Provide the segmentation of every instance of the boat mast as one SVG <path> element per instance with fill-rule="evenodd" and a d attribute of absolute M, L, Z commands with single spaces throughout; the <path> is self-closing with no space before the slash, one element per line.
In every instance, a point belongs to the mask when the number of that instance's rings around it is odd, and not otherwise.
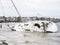
<path fill-rule="evenodd" d="M 11 0 L 11 1 L 13 5 L 16 10 L 16 11 L 18 14 L 20 18 L 20 21 L 22 21 L 21 18 L 21 16 L 18 10 L 13 1 L 14 0 Z"/>

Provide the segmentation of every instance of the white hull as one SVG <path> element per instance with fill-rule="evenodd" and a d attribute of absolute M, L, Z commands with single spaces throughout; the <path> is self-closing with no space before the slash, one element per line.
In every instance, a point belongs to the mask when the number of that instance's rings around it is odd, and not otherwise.
<path fill-rule="evenodd" d="M 21 23 L 14 26 L 16 27 L 12 28 L 17 31 L 26 31 L 35 32 L 33 31 L 42 32 L 57 32 L 57 27 L 55 23 L 48 21 L 28 21 L 30 22 Z"/>

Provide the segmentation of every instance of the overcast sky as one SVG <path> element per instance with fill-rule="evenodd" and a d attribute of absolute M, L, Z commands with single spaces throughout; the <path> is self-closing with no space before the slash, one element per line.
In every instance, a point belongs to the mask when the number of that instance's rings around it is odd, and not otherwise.
<path fill-rule="evenodd" d="M 26 16 L 24 17 L 29 16 L 39 16 L 42 17 L 40 16 L 47 17 L 53 17 L 60 18 L 60 0 L 13 0 L 13 1 L 21 15 L 22 16 Z M 19 16 L 16 11 L 14 7 L 13 6 L 13 5 L 10 0 L 0 0 L 0 16 Z"/>

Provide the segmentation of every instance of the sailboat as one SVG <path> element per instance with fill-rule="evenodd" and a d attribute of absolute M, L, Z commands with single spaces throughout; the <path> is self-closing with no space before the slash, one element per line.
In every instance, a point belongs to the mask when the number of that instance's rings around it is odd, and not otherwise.
<path fill-rule="evenodd" d="M 57 32 L 57 27 L 55 23 L 50 21 L 48 21 L 42 20 L 44 21 L 40 20 L 36 21 L 38 20 L 34 21 L 20 22 L 19 24 L 18 24 L 11 27 L 10 27 L 12 31 L 19 31 L 32 32 L 43 32 L 48 33 Z M 21 17 L 21 16 L 13 1 L 11 0 L 12 3 L 16 11 L 20 17 Z M 22 21 L 22 17 L 21 20 Z M 13 27 L 13 28 L 12 29 L 12 27 Z"/>

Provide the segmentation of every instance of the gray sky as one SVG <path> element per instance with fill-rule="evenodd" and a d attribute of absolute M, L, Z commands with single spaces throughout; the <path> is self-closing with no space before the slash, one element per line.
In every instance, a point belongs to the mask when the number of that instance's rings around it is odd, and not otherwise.
<path fill-rule="evenodd" d="M 21 15 L 22 16 L 26 16 L 24 17 L 29 16 L 38 16 L 42 17 L 40 16 L 47 17 L 53 17 L 60 18 L 60 0 L 13 0 L 15 5 L 16 5 L 17 8 Z M 0 0 L 0 15 L 3 16 L 3 15 L 6 16 L 19 16 L 13 6 L 10 0 Z"/>

